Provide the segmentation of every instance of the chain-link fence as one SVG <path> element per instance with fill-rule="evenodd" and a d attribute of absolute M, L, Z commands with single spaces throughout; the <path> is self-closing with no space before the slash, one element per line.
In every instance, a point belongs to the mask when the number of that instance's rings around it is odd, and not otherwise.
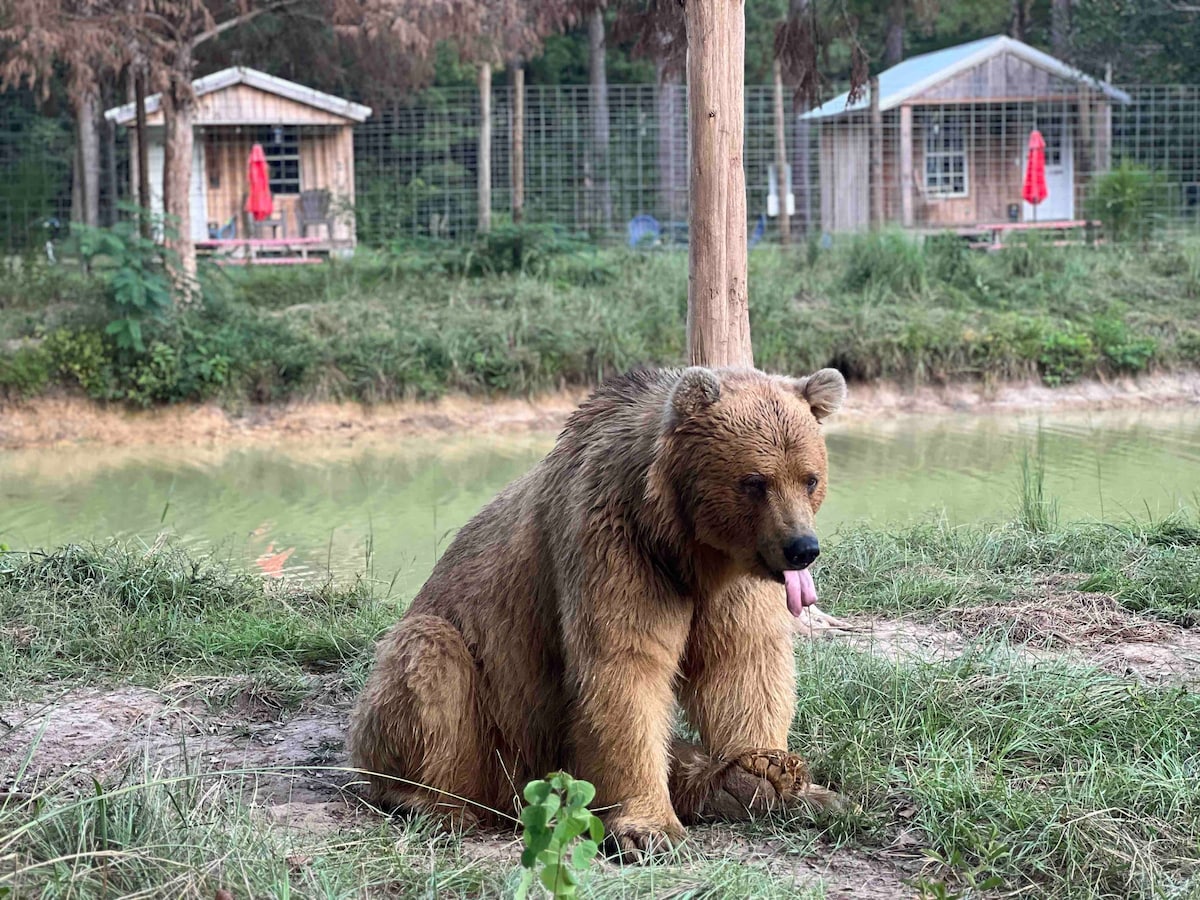
<path fill-rule="evenodd" d="M 1090 87 L 1034 98 L 952 99 L 895 106 L 874 116 L 866 109 L 816 118 L 799 116 L 788 93 L 783 98 L 787 165 L 778 177 L 773 87 L 747 85 L 744 159 L 751 240 L 776 239 L 780 210 L 789 210 L 793 233 L 811 235 L 864 229 L 876 221 L 926 231 L 1099 218 L 1106 228 L 1194 228 L 1200 215 L 1200 86 L 1142 86 L 1104 93 Z M 242 224 L 234 209 L 242 198 L 246 147 L 264 141 L 270 152 L 272 188 L 288 211 L 277 230 L 294 234 L 301 227 L 298 195 L 313 187 L 333 192 L 330 210 L 343 237 L 352 219 L 359 243 L 375 246 L 413 239 L 470 239 L 477 229 L 480 103 L 474 88 L 427 89 L 410 104 L 379 108 L 344 141 L 325 123 L 198 130 L 192 201 L 196 229 L 236 233 Z M 681 85 L 619 85 L 608 88 L 606 116 L 586 86 L 528 86 L 524 94 L 524 219 L 613 242 L 648 236 L 663 242 L 686 242 L 688 165 L 685 91 Z M 38 115 L 28 96 L 0 95 L 0 245 L 10 252 L 41 245 L 49 221 L 69 222 L 79 202 L 75 144 L 70 118 Z M 496 86 L 492 95 L 491 204 L 493 223 L 503 223 L 512 205 L 513 102 L 511 88 Z M 102 222 L 130 195 L 130 142 L 124 128 L 102 133 Z M 1031 131 L 1043 135 L 1047 197 L 1035 207 L 1022 200 Z"/>

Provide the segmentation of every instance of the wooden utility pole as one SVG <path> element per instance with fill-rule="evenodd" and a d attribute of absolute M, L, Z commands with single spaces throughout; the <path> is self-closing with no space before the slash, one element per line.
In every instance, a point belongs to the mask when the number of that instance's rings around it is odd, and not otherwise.
<path fill-rule="evenodd" d="M 790 192 L 790 179 L 787 174 L 788 170 L 788 158 L 786 142 L 786 124 L 784 111 L 782 65 L 778 57 L 773 64 L 774 82 L 775 153 L 779 204 L 778 211 L 780 243 L 785 249 L 790 243 L 790 219 L 787 200 Z"/>
<path fill-rule="evenodd" d="M 881 109 L 879 82 L 878 77 L 872 77 L 869 82 L 870 120 L 870 151 L 869 174 L 870 203 L 869 212 L 871 229 L 877 229 L 882 226 L 884 218 L 883 145 L 883 123 Z"/>
<path fill-rule="evenodd" d="M 146 93 L 144 72 L 139 68 L 134 76 L 137 177 L 137 189 L 138 205 L 140 209 L 140 231 L 143 238 L 151 238 L 150 212 L 151 208 L 151 190 L 148 159 L 148 148 L 146 114 Z"/>
<path fill-rule="evenodd" d="M 522 64 L 516 64 L 512 70 L 512 112 L 510 165 L 511 169 L 512 217 L 514 224 L 519 224 L 523 218 L 525 185 L 524 176 L 524 127 L 525 71 Z"/>
<path fill-rule="evenodd" d="M 608 159 L 610 136 L 607 71 L 606 66 L 606 38 L 603 11 L 597 6 L 588 17 L 590 107 L 592 119 L 590 165 L 593 188 L 592 225 L 606 233 L 611 230 L 613 213 Z"/>
<path fill-rule="evenodd" d="M 478 203 L 477 232 L 484 235 L 490 231 L 491 221 L 491 195 L 492 191 L 491 176 L 491 92 L 492 68 L 490 63 L 485 62 L 480 65 L 478 80 L 480 111 L 477 156 L 477 199 Z"/>
<path fill-rule="evenodd" d="M 711 366 L 753 366 L 749 327 L 747 281 L 747 211 L 743 169 L 745 0 L 691 0 L 686 4 L 688 112 L 690 140 L 689 165 L 690 194 L 689 233 L 688 353 L 691 364 Z"/>

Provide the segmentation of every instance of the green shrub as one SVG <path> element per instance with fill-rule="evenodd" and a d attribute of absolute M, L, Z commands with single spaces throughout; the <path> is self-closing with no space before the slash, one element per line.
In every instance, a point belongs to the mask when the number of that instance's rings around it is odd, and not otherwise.
<path fill-rule="evenodd" d="M 59 381 L 70 386 L 78 386 L 90 397 L 97 400 L 113 399 L 113 361 L 103 335 L 94 331 L 63 329 L 55 330 L 46 336 L 43 346 L 49 357 L 54 372 Z"/>
<path fill-rule="evenodd" d="M 1043 337 L 1038 358 L 1039 371 L 1044 381 L 1051 386 L 1076 381 L 1093 370 L 1098 360 L 1098 355 L 1091 336 L 1085 333 L 1071 330 L 1056 330 L 1046 333 Z"/>
<path fill-rule="evenodd" d="M 926 258 L 920 246 L 909 236 L 899 231 L 883 231 L 852 236 L 843 254 L 844 269 L 840 283 L 848 291 L 865 292 L 872 289 L 898 297 L 919 295 L 926 288 Z"/>
<path fill-rule="evenodd" d="M 42 346 L 22 346 L 10 353 L 0 353 L 0 397 L 7 399 L 23 399 L 36 395 L 44 390 L 50 381 L 52 366 L 50 356 Z"/>
<path fill-rule="evenodd" d="M 1164 204 L 1162 180 L 1154 171 L 1125 160 L 1117 167 L 1095 179 L 1086 207 L 1089 218 L 1100 220 L 1109 238 L 1115 241 L 1149 238 L 1162 221 Z"/>
<path fill-rule="evenodd" d="M 1099 318 L 1093 324 L 1093 335 L 1096 346 L 1108 364 L 1114 371 L 1122 373 L 1136 373 L 1145 371 L 1154 357 L 1157 347 L 1157 341 L 1149 337 L 1135 337 L 1131 335 L 1125 321 L 1113 318 Z"/>
<path fill-rule="evenodd" d="M 76 236 L 80 255 L 89 270 L 96 272 L 105 286 L 111 319 L 106 329 L 120 349 L 144 350 L 142 331 L 144 322 L 164 319 L 173 307 L 172 283 L 168 270 L 173 261 L 170 252 L 153 240 L 141 236 L 137 218 L 120 222 L 108 229 L 78 226 Z"/>

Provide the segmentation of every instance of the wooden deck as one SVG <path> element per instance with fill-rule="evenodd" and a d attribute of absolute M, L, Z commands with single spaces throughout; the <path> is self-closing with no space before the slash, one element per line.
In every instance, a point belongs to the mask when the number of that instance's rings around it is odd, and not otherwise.
<path fill-rule="evenodd" d="M 994 251 L 1004 249 L 1006 236 L 1023 233 L 1035 233 L 1048 235 L 1052 246 L 1087 245 L 1102 243 L 1100 222 L 1092 220 L 1054 220 L 1043 222 L 1017 222 L 987 223 L 955 229 L 953 233 L 967 239 L 972 248 Z"/>
<path fill-rule="evenodd" d="M 328 258 L 334 250 L 347 246 L 346 242 L 339 242 L 319 237 L 282 237 L 284 238 L 209 239 L 195 242 L 197 252 L 210 258 L 219 265 L 287 265 L 320 263 Z"/>

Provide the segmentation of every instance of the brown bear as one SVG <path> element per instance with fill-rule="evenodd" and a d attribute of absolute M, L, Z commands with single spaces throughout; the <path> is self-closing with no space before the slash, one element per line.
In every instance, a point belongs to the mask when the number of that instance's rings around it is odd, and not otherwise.
<path fill-rule="evenodd" d="M 792 618 L 817 599 L 808 567 L 820 552 L 813 521 L 826 493 L 827 453 L 819 422 L 840 407 L 847 392 L 842 374 L 827 368 L 805 378 L 773 377 L 752 369 L 641 370 L 605 384 L 571 416 L 551 453 L 463 526 L 400 622 L 379 641 L 376 664 L 351 719 L 351 762 L 364 771 L 372 798 L 385 807 L 424 810 L 471 822 L 487 810 L 513 812 L 525 781 L 561 768 L 594 783 L 615 849 L 635 858 L 681 840 L 684 821 L 743 817 L 794 800 L 834 805 L 836 794 L 810 783 L 803 760 L 785 751 L 795 698 Z M 677 704 L 701 739 L 699 746 L 673 738 Z"/>

